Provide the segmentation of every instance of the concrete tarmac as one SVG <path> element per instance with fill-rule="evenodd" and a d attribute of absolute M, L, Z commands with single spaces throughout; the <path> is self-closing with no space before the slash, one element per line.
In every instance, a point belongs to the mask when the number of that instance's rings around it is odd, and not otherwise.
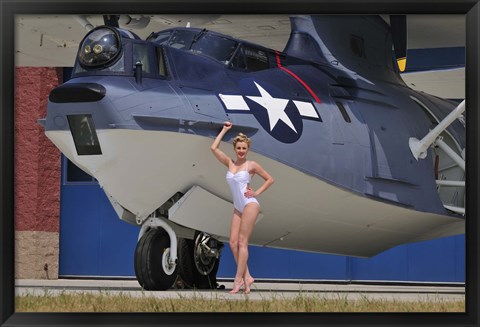
<path fill-rule="evenodd" d="M 142 289 L 136 280 L 71 279 L 45 280 L 19 279 L 16 283 L 16 296 L 31 295 L 51 295 L 85 293 L 116 295 L 120 294 L 135 297 L 152 297 L 162 299 L 172 299 L 190 298 L 236 300 L 248 297 L 249 300 L 282 299 L 294 298 L 298 296 L 313 296 L 323 299 L 368 300 L 401 301 L 410 302 L 425 301 L 432 302 L 465 301 L 465 285 L 450 285 L 446 286 L 430 285 L 397 285 L 343 284 L 312 282 L 290 282 L 281 281 L 277 282 L 257 280 L 253 285 L 251 293 L 247 295 L 243 294 L 229 294 L 228 291 L 232 288 L 233 284 L 231 280 L 219 280 L 219 285 L 224 285 L 226 289 L 208 290 L 174 289 L 163 291 L 146 291 Z"/>

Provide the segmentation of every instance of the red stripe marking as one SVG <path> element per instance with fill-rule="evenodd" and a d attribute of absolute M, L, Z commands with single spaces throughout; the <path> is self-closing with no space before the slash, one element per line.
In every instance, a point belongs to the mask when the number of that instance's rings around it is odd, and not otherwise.
<path fill-rule="evenodd" d="M 278 51 L 275 51 L 276 55 L 277 66 L 280 68 L 282 67 L 281 64 L 280 56 L 279 55 Z"/>
<path fill-rule="evenodd" d="M 316 101 L 316 102 L 320 104 L 321 102 L 320 100 L 310 87 L 299 77 L 294 73 L 281 65 L 280 57 L 278 51 L 275 51 L 276 55 L 276 59 L 278 68 L 279 68 L 291 75 L 293 77 L 304 86 L 304 87 L 312 96 Z"/>

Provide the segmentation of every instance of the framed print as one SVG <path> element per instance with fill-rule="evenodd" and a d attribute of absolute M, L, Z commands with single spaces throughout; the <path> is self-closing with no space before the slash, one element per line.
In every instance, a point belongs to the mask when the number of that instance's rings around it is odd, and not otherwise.
<path fill-rule="evenodd" d="M 435 325 L 461 326 L 478 324 L 478 163 L 478 111 L 480 6 L 477 1 L 310 1 L 304 2 L 166 1 L 122 2 L 103 0 L 94 3 L 46 2 L 1 2 L 2 24 L 1 197 L 2 220 L 1 326 L 110 324 L 135 325 L 205 325 L 215 324 L 308 325 Z M 118 281 L 126 291 L 161 293 L 174 287 L 184 293 L 206 290 L 227 304 L 241 298 L 253 303 L 252 312 L 230 306 L 230 310 L 153 312 L 113 312 L 103 306 L 96 312 L 69 312 L 64 308 L 34 312 L 19 311 L 18 291 L 24 281 L 47 280 L 45 294 L 62 289 L 54 283 L 58 280 Z M 379 312 L 320 312 L 317 308 L 254 310 L 279 282 L 302 284 L 323 295 L 365 298 L 368 303 L 378 284 L 396 287 L 450 285 L 464 289 L 464 310 L 449 311 Z M 365 288 L 351 296 L 351 286 Z"/>

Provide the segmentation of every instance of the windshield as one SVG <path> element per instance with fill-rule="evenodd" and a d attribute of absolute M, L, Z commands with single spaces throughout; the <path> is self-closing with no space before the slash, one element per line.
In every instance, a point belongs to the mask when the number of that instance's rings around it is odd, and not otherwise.
<path fill-rule="evenodd" d="M 162 42 L 173 48 L 187 50 L 213 58 L 224 63 L 228 63 L 232 57 L 237 47 L 238 42 L 228 38 L 218 35 L 211 34 L 205 30 L 199 32 L 198 30 L 175 30 L 166 43 L 167 36 L 166 33 L 163 37 Z M 159 34 L 156 39 L 157 41 L 161 35 Z"/>
<path fill-rule="evenodd" d="M 191 45 L 196 34 L 194 31 L 180 30 L 176 30 L 173 35 L 168 42 L 168 46 L 178 49 L 190 49 Z"/>
<path fill-rule="evenodd" d="M 191 49 L 193 51 L 196 53 L 200 53 L 213 58 L 219 61 L 227 64 L 234 53 L 238 43 L 233 40 L 219 36 L 207 34 L 201 38 L 197 41 L 192 44 Z"/>

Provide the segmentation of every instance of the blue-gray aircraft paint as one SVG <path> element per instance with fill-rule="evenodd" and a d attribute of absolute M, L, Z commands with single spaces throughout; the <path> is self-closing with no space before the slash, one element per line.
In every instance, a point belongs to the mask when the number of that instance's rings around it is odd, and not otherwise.
<path fill-rule="evenodd" d="M 433 161 L 430 150 L 425 160 L 415 160 L 407 143 L 410 137 L 422 138 L 429 130 L 432 122 L 410 95 L 423 102 L 440 121 L 455 107 L 454 103 L 406 88 L 393 63 L 391 40 L 387 25 L 378 17 L 292 17 L 292 34 L 284 52 L 288 70 L 301 78 L 318 98 L 319 102 L 291 74 L 276 67 L 255 72 L 245 72 L 229 69 L 219 62 L 193 53 L 168 47 L 164 48 L 168 73 L 165 79 L 146 76 L 138 84 L 133 76 L 92 76 L 74 77 L 68 83 L 101 83 L 107 91 L 101 101 L 70 103 L 67 109 L 63 103 L 49 102 L 46 130 L 69 130 L 63 117 L 68 114 L 92 114 L 96 129 L 131 129 L 160 130 L 214 137 L 225 120 L 233 120 L 235 128 L 224 138 L 229 141 L 240 129 L 254 138 L 252 150 L 320 179 L 364 196 L 421 211 L 454 215 L 443 208 L 433 177 Z M 272 131 L 268 119 L 249 97 L 260 96 L 256 83 L 273 97 L 290 100 L 285 111 L 296 131 L 280 120 Z M 242 95 L 250 110 L 228 110 L 219 95 Z M 302 117 L 291 100 L 310 102 L 319 115 L 318 120 Z M 463 149 L 465 145 L 464 125 L 456 121 L 447 129 Z M 352 29 L 363 48 L 352 51 L 349 43 Z M 344 107 L 351 121 L 347 122 L 340 111 L 338 102 Z M 187 66 L 182 63 L 192 61 L 197 64 Z"/>

